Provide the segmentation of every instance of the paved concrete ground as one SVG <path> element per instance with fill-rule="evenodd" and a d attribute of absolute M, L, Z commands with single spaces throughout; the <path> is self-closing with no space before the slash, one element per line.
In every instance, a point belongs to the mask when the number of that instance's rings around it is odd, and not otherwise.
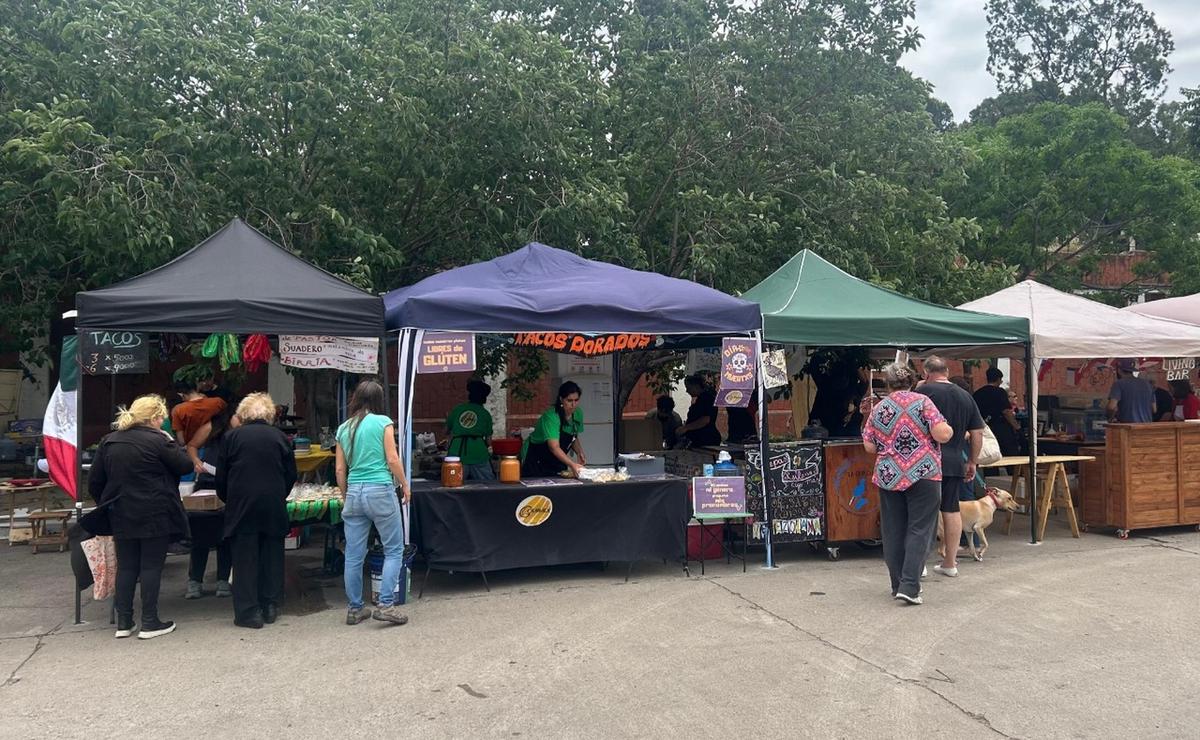
<path fill-rule="evenodd" d="M 289 601 L 280 623 L 257 632 L 233 627 L 228 600 L 182 601 L 187 558 L 169 558 L 161 613 L 181 625 L 175 634 L 151 641 L 113 640 L 106 604 L 87 604 L 84 626 L 73 626 L 67 556 L 0 546 L 0 737 L 213 736 L 301 737 L 335 735 L 562 737 L 1194 737 L 1200 724 L 1200 647 L 1200 533 L 1178 529 L 1141 534 L 1126 543 L 1104 533 L 1075 539 L 1055 525 L 1041 547 L 1024 543 L 1020 518 L 1010 538 L 993 529 L 986 563 L 963 562 L 961 578 L 927 580 L 925 606 L 908 608 L 892 600 L 878 552 L 847 548 L 835 564 L 803 547 L 782 551 L 777 571 L 720 566 L 690 579 L 660 564 L 640 566 L 626 584 L 623 569 L 565 568 L 494 574 L 488 594 L 475 576 L 437 574 L 406 627 L 345 626 L 338 581 L 318 578 L 318 546 L 289 554 Z"/>

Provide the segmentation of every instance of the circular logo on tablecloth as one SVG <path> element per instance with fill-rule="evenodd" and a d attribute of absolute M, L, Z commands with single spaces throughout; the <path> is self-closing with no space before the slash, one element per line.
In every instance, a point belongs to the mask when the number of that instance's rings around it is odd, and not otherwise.
<path fill-rule="evenodd" d="M 539 526 L 549 519 L 553 510 L 552 500 L 543 495 L 532 495 L 522 500 L 517 506 L 515 514 L 517 521 L 524 526 L 530 527 Z"/>
<path fill-rule="evenodd" d="M 477 415 L 474 411 L 468 410 L 461 413 L 458 421 L 460 426 L 464 429 L 471 429 L 475 427 L 478 421 Z"/>

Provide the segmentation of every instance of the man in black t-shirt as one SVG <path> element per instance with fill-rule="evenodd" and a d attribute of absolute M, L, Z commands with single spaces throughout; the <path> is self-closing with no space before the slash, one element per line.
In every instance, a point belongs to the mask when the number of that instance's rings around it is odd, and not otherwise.
<path fill-rule="evenodd" d="M 1007 391 L 1000 385 L 1004 377 L 1004 373 L 995 367 L 990 367 L 986 373 L 987 384 L 975 391 L 974 398 L 980 414 L 995 436 L 1004 456 L 1014 456 L 1021 454 L 1020 441 L 1020 424 L 1016 419 L 1012 404 Z"/>
<path fill-rule="evenodd" d="M 966 481 L 973 481 L 976 473 L 976 465 L 982 445 L 984 423 L 972 395 L 949 381 L 947 365 L 940 357 L 931 356 L 924 361 L 925 381 L 915 391 L 929 397 L 955 432 L 950 441 L 941 445 L 942 461 L 942 501 L 940 509 L 943 521 L 945 553 L 942 563 L 934 566 L 934 571 L 949 577 L 958 575 L 956 558 L 962 525 L 959 503 L 959 495 Z"/>

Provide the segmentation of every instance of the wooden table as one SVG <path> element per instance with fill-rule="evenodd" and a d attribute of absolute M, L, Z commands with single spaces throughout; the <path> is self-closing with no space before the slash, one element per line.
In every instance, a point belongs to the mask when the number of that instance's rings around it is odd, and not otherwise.
<path fill-rule="evenodd" d="M 15 519 L 15 511 L 20 496 L 23 505 L 33 505 L 39 502 L 43 511 L 49 510 L 49 497 L 51 491 L 58 490 L 58 485 L 48 481 L 35 486 L 13 486 L 0 481 L 0 495 L 6 499 L 8 518 L 8 534 L 9 546 L 13 544 L 13 530 Z"/>
<path fill-rule="evenodd" d="M 1082 455 L 1041 455 L 1036 458 L 1036 465 L 1045 468 L 1042 478 L 1041 494 L 1038 498 L 1036 538 L 1043 539 L 1049 512 L 1052 505 L 1065 506 L 1073 537 L 1080 538 L 1080 529 L 1071 497 L 1064 463 L 1092 461 L 1095 457 Z M 983 467 L 1013 467 L 1011 494 L 1016 502 L 1029 508 L 1029 458 L 1025 456 L 1007 456 Z M 1014 513 L 1008 512 L 1004 533 L 1009 535 Z M 1023 484 L 1018 490 L 1018 481 Z"/>

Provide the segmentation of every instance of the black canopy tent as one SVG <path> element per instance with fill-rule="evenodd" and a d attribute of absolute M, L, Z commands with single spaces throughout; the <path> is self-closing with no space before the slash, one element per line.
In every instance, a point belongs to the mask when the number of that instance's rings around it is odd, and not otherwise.
<path fill-rule="evenodd" d="M 89 331 L 126 331 L 189 334 L 225 333 L 242 334 L 311 334 L 380 339 L 382 377 L 387 377 L 387 353 L 382 300 L 299 258 L 237 217 L 200 244 L 174 260 L 138 276 L 106 288 L 76 294 L 76 330 L 79 335 Z M 82 483 L 83 423 L 78 424 L 77 465 Z M 82 422 L 82 376 L 77 399 L 77 416 Z M 76 514 L 82 513 L 82 494 L 76 499 Z M 77 592 L 76 623 L 81 618 Z M 301 310 L 300 303 L 311 306 L 313 310 Z"/>

